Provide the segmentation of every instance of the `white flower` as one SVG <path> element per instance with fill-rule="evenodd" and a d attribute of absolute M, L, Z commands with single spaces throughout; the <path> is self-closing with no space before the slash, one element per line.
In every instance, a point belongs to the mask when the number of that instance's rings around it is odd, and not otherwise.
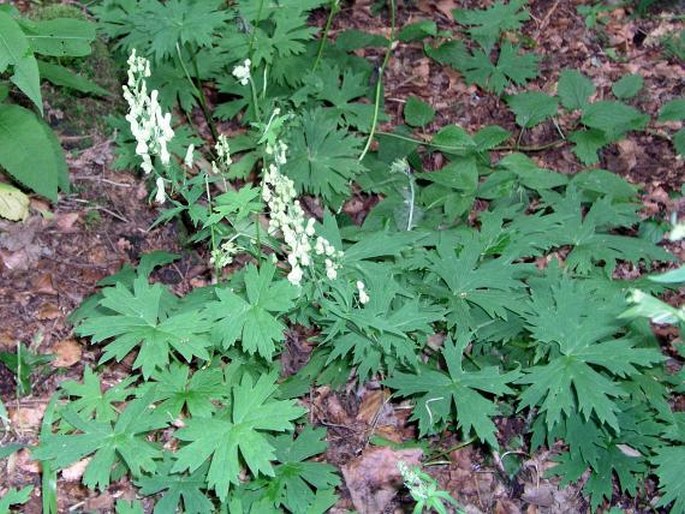
<path fill-rule="evenodd" d="M 356 287 L 358 292 L 359 298 L 359 302 L 363 305 L 367 304 L 370 300 L 370 298 L 367 293 L 365 288 L 365 284 L 361 281 L 357 281 L 356 283 Z"/>
<path fill-rule="evenodd" d="M 174 136 L 174 132 L 171 126 L 171 114 L 162 112 L 158 99 L 158 90 L 153 90 L 148 96 L 145 78 L 150 76 L 150 65 L 148 60 L 143 57 L 138 57 L 134 48 L 128 58 L 128 82 L 123 87 L 123 95 L 129 106 L 129 111 L 125 118 L 129 123 L 132 134 L 136 140 L 136 154 L 140 156 L 142 160 L 141 166 L 145 174 L 149 174 L 153 169 L 152 156 L 158 156 L 165 167 L 170 164 L 170 154 L 168 150 L 168 144 Z"/>
<path fill-rule="evenodd" d="M 243 86 L 247 85 L 251 77 L 250 71 L 251 63 L 251 59 L 245 59 L 242 65 L 236 65 L 233 69 L 232 73 L 236 78 L 239 82 Z"/>
<path fill-rule="evenodd" d="M 155 196 L 155 202 L 161 205 L 165 203 L 166 199 L 165 184 L 163 177 L 157 177 L 156 182 L 156 186 L 157 190 Z"/>
<path fill-rule="evenodd" d="M 298 264 L 292 267 L 290 272 L 287 276 L 288 281 L 295 286 L 299 286 L 303 277 L 303 270 Z"/>
<path fill-rule="evenodd" d="M 193 167 L 194 157 L 194 145 L 190 144 L 188 148 L 184 159 L 184 163 L 186 167 L 191 168 Z"/>

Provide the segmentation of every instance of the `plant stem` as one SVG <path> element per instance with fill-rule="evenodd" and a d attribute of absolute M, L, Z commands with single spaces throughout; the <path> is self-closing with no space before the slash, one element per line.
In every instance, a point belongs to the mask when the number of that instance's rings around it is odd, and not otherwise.
<path fill-rule="evenodd" d="M 177 42 L 176 45 L 177 55 L 182 69 L 194 92 L 197 97 L 205 119 L 207 122 L 213 137 L 214 141 L 218 141 L 218 132 L 207 106 L 206 98 L 202 89 L 201 83 L 199 88 L 195 83 L 190 74 L 185 64 L 179 44 Z M 199 77 L 199 72 L 197 64 L 196 53 L 192 53 L 192 60 L 196 77 Z"/>
<path fill-rule="evenodd" d="M 390 5 L 391 25 L 391 35 L 384 59 L 381 65 L 378 69 L 378 78 L 376 86 L 374 108 L 374 112 L 371 130 L 369 134 L 364 148 L 358 160 L 362 161 L 370 149 L 371 143 L 375 134 L 377 125 L 380 105 L 380 99 L 382 92 L 383 75 L 391 54 L 395 42 L 396 22 L 396 5 L 395 0 L 389 0 Z"/>
<path fill-rule="evenodd" d="M 464 152 L 470 148 L 466 146 L 456 146 L 435 144 L 425 140 L 411 137 L 389 132 L 377 131 L 376 134 L 418 144 L 439 150 L 450 152 Z M 566 143 L 566 140 L 556 140 L 551 142 L 539 145 L 525 146 L 519 146 L 513 145 L 501 146 L 489 149 L 493 151 L 509 151 L 514 150 L 532 152 L 536 152 L 560 146 Z"/>
<path fill-rule="evenodd" d="M 247 54 L 250 59 L 252 59 L 252 54 L 256 37 L 256 31 L 257 25 L 261 20 L 262 13 L 264 4 L 264 0 L 260 0 L 260 1 L 256 18 L 254 22 L 253 30 L 251 35 L 250 42 Z"/>
<path fill-rule="evenodd" d="M 322 36 L 319 43 L 316 59 L 313 66 L 312 71 L 316 71 L 320 62 L 325 46 L 333 19 L 335 15 L 340 10 L 339 5 L 339 0 L 331 0 L 331 6 L 324 29 Z"/>

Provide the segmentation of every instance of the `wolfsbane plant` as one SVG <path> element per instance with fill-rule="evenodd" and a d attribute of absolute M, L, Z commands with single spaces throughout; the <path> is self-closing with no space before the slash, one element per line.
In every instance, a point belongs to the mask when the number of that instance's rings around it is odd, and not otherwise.
<path fill-rule="evenodd" d="M 497 126 L 471 134 L 456 126 L 447 126 L 428 142 L 448 156 L 448 167 L 429 173 L 422 168 L 419 144 L 379 136 L 379 152 L 372 152 L 351 174 L 344 166 L 355 158 L 355 90 L 357 68 L 348 68 L 349 56 L 325 53 L 318 70 L 338 69 L 338 73 L 289 76 L 283 69 L 304 61 L 274 58 L 273 42 L 286 22 L 269 7 L 259 14 L 251 2 L 241 2 L 242 13 L 260 28 L 236 38 L 248 44 L 253 33 L 257 55 L 235 55 L 223 72 L 224 86 L 238 98 L 229 108 L 256 126 L 246 138 L 229 141 L 234 161 L 225 170 L 217 148 L 216 167 L 197 163 L 185 144 L 160 172 L 169 183 L 168 205 L 197 222 L 201 237 L 236 257 L 234 245 L 250 254 L 254 262 L 219 282 L 181 298 L 147 280 L 153 258 L 119 275 L 77 314 L 77 330 L 105 347 L 104 359 L 120 360 L 135 351 L 136 386 L 101 399 L 99 388 L 64 391 L 79 402 L 78 420 L 69 413 L 57 425 L 66 437 L 58 442 L 96 456 L 87 481 L 103 486 L 116 468 L 127 470 L 145 494 L 160 494 L 156 508 L 212 512 L 223 505 L 237 512 L 285 510 L 323 512 L 335 502 L 335 478 L 300 464 L 315 453 L 284 449 L 308 442 L 321 453 L 325 445 L 306 428 L 294 438 L 294 425 L 302 411 L 289 398 L 315 383 L 336 384 L 376 377 L 414 403 L 412 415 L 423 434 L 439 433 L 450 426 L 491 446 L 503 445 L 494 420 L 517 409 L 530 420 L 531 447 L 565 441 L 567 448 L 555 470 L 570 482 L 590 473 L 584 487 L 594 509 L 611 499 L 615 484 L 632 495 L 649 472 L 656 471 L 662 480 L 664 505 L 682 511 L 676 468 L 682 421 L 666 401 L 674 382 L 661 368 L 657 343 L 645 335 L 644 326 L 617 317 L 625 309 L 624 284 L 611 279 L 618 262 L 647 263 L 670 256 L 651 243 L 620 234 L 639 222 L 632 187 L 609 173 L 594 169 L 571 177 L 539 167 L 523 154 L 512 154 L 491 165 L 489 151 L 509 136 Z M 272 265 L 268 253 L 291 254 L 311 227 L 302 212 L 278 206 L 292 221 L 293 245 L 284 245 L 256 220 L 278 185 L 294 203 L 293 190 L 327 192 L 327 205 L 350 189 L 347 181 L 358 178 L 363 192 L 381 191 L 383 196 L 360 227 L 328 212 L 312 227 L 332 248 L 321 243 L 322 254 L 342 252 L 334 279 L 316 280 L 330 271 L 324 263 L 297 288 L 283 276 L 294 267 Z M 309 364 L 286 384 L 276 382 L 275 359 L 284 348 L 284 328 L 299 321 L 320 330 Z M 126 448 L 87 448 L 82 444 L 96 429 L 138 442 L 174 437 L 173 445 L 152 445 L 144 470 L 127 463 Z M 258 163 L 279 171 L 269 178 L 267 200 L 260 179 L 234 190 L 228 180 Z M 167 425 L 138 433 L 126 422 L 128 407 L 142 408 L 143 419 L 163 419 Z M 309 114 L 285 120 L 275 109 L 297 104 Z M 476 197 L 490 201 L 471 224 L 464 222 Z M 57 462 L 57 447 L 46 438 L 42 457 Z M 402 174 L 389 175 L 393 161 L 407 157 Z M 250 57 L 249 74 L 230 68 Z M 241 446 L 242 441 L 255 441 L 260 456 Z M 250 418 L 252 408 L 270 419 Z M 329 93 L 332 76 L 340 96 Z M 116 455 L 105 461 L 99 451 Z M 302 251 L 293 260 L 302 267 Z M 260 37 L 270 40 L 259 50 Z M 219 195 L 213 185 L 226 187 Z"/>

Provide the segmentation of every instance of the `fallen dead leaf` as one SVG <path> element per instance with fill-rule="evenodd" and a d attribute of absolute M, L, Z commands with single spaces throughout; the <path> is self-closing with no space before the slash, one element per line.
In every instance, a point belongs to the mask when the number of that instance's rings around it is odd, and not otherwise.
<path fill-rule="evenodd" d="M 75 226 L 80 217 L 80 213 L 76 212 L 71 212 L 69 213 L 61 213 L 57 216 L 55 220 L 55 224 L 59 231 L 65 233 L 72 233 L 77 231 L 80 228 Z"/>
<path fill-rule="evenodd" d="M 402 479 L 396 464 L 401 460 L 411 466 L 418 465 L 423 453 L 421 449 L 394 450 L 387 447 L 367 448 L 361 456 L 342 467 L 342 472 L 356 510 L 361 514 L 376 514 L 382 512 L 402 486 Z"/>
<path fill-rule="evenodd" d="M 43 320 L 54 320 L 59 318 L 63 315 L 58 305 L 51 303 L 44 303 L 36 313 L 36 319 Z"/>
<path fill-rule="evenodd" d="M 67 481 L 73 482 L 78 481 L 82 478 L 84 472 L 91 459 L 92 458 L 86 458 L 80 460 L 68 467 L 63 469 L 61 472 L 62 478 Z"/>
<path fill-rule="evenodd" d="M 66 368 L 74 365 L 80 362 L 82 354 L 81 347 L 76 340 L 72 339 L 63 339 L 65 340 L 59 341 L 52 346 L 52 352 L 55 357 L 51 364 L 56 368 Z"/>
<path fill-rule="evenodd" d="M 10 421 L 15 428 L 21 431 L 28 430 L 38 431 L 47 404 L 39 404 L 41 403 L 29 406 L 20 406 L 16 408 L 8 409 Z"/>
<path fill-rule="evenodd" d="M 387 392 L 386 392 L 381 389 L 380 389 L 367 392 L 362 399 L 357 415 L 357 420 L 362 421 L 369 425 L 373 424 L 379 414 L 384 403 L 388 396 Z"/>
<path fill-rule="evenodd" d="M 46 273 L 42 273 L 32 280 L 32 286 L 35 293 L 50 295 L 55 295 L 58 293 L 54 287 L 53 278 L 51 273 L 47 272 Z"/>

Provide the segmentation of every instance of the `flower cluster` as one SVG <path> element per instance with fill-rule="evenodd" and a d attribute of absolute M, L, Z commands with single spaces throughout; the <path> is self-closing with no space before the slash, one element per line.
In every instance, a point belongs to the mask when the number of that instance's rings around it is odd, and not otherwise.
<path fill-rule="evenodd" d="M 222 268 L 232 263 L 234 256 L 240 252 L 240 248 L 235 244 L 233 238 L 222 243 L 220 247 L 213 250 L 211 252 L 209 263 L 217 268 Z"/>
<path fill-rule="evenodd" d="M 251 65 L 251 60 L 246 58 L 242 65 L 237 65 L 233 68 L 232 75 L 236 77 L 240 84 L 244 86 L 247 85 L 251 77 L 250 69 Z"/>
<path fill-rule="evenodd" d="M 218 160 L 218 165 L 216 161 L 212 161 L 212 173 L 219 175 L 223 171 L 228 171 L 229 166 L 233 163 L 231 156 L 228 138 L 222 133 L 218 138 L 215 148 Z"/>
<path fill-rule="evenodd" d="M 365 283 L 359 280 L 356 283 L 357 293 L 358 291 L 359 300 L 360 304 L 364 305 L 368 303 L 370 300 L 370 298 L 366 290 Z"/>
<path fill-rule="evenodd" d="M 136 49 L 133 49 L 127 62 L 128 66 L 128 84 L 123 86 L 123 95 L 129 106 L 129 111 L 125 118 L 129 123 L 132 134 L 136 140 L 136 154 L 140 156 L 143 161 L 141 166 L 145 174 L 149 174 L 154 168 L 152 161 L 153 156 L 158 155 L 163 165 L 168 167 L 170 160 L 170 156 L 167 146 L 175 134 L 171 126 L 171 113 L 163 114 L 158 99 L 158 90 L 153 90 L 148 96 L 146 79 L 151 74 L 149 61 L 143 57 L 136 56 Z"/>
<path fill-rule="evenodd" d="M 300 285 L 306 268 L 312 265 L 312 249 L 317 256 L 323 256 L 326 269 L 326 275 L 329 280 L 336 280 L 342 252 L 335 249 L 327 239 L 319 236 L 313 246 L 312 241 L 315 234 L 314 226 L 315 218 L 306 218 L 297 196 L 293 181 L 280 172 L 280 166 L 286 163 L 287 145 L 281 141 L 277 141 L 273 144 L 267 144 L 266 153 L 274 158 L 275 163 L 270 164 L 264 175 L 262 187 L 262 197 L 268 206 L 270 212 L 269 233 L 273 234 L 280 231 L 284 241 L 288 248 L 288 261 L 292 269 L 286 278 L 294 285 Z"/>

